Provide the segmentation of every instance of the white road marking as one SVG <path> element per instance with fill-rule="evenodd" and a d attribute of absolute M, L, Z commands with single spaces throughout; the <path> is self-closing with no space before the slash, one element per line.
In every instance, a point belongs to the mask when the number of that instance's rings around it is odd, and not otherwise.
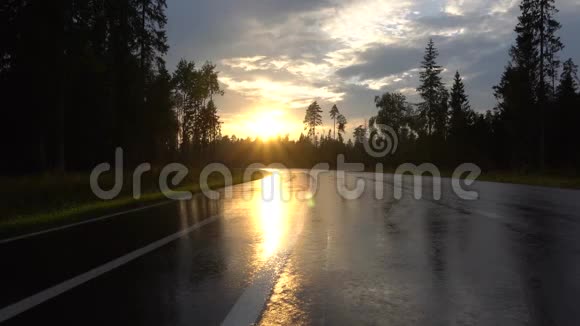
<path fill-rule="evenodd" d="M 270 297 L 274 286 L 285 264 L 286 258 L 283 258 L 281 262 L 272 267 L 260 271 L 253 281 L 251 286 L 245 289 L 221 324 L 225 326 L 248 325 L 253 325 L 257 323 L 265 306 L 267 301 Z"/>
<path fill-rule="evenodd" d="M 297 240 L 301 233 L 304 226 L 304 217 L 297 227 L 296 232 L 288 239 L 286 248 L 270 259 L 258 273 L 249 287 L 245 289 L 221 324 L 222 326 L 255 325 L 259 320 L 267 302 L 271 296 L 274 287 L 285 266 Z"/>
<path fill-rule="evenodd" d="M 0 245 L 3 244 L 33 237 L 45 234 L 63 230 L 87 224 L 102 221 L 114 217 L 147 209 L 168 204 L 174 201 L 171 200 L 158 203 L 128 210 L 115 213 L 109 214 L 95 218 L 91 218 L 86 220 L 57 227 L 51 228 L 44 230 L 13 237 L 0 240 Z"/>
<path fill-rule="evenodd" d="M 217 220 L 220 216 L 216 215 L 199 222 L 187 228 L 156 241 L 146 246 L 136 250 L 77 276 L 15 303 L 0 309 L 0 322 L 5 321 L 59 295 L 100 276 L 110 271 L 126 264 L 138 258 L 182 237 L 193 231 Z"/>

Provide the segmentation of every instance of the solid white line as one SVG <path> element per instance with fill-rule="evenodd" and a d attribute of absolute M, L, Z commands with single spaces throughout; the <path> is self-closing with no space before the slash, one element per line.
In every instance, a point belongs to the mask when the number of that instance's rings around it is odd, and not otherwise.
<path fill-rule="evenodd" d="M 288 240 L 286 249 L 282 251 L 265 263 L 264 268 L 260 270 L 250 286 L 245 289 L 221 324 L 223 326 L 254 325 L 258 322 L 275 285 L 279 277 L 282 272 L 297 240 L 302 231 L 302 226 L 300 226 L 296 233 Z"/>
<path fill-rule="evenodd" d="M 221 325 L 225 326 L 248 325 L 253 325 L 257 323 L 272 292 L 272 290 L 283 268 L 285 260 L 273 268 L 268 268 L 260 271 L 253 281 L 251 286 L 246 289 L 239 298 L 223 321 Z"/>
<path fill-rule="evenodd" d="M 95 218 L 91 218 L 86 220 L 57 227 L 55 227 L 36 232 L 26 234 L 0 240 L 0 245 L 3 244 L 19 240 L 21 240 L 37 236 L 44 234 L 50 233 L 67 229 L 86 224 L 98 222 L 107 219 L 114 217 L 147 209 L 168 204 L 174 201 L 171 200 L 158 203 L 128 210 L 115 213 L 109 214 Z"/>
<path fill-rule="evenodd" d="M 5 321 L 30 309 L 61 294 L 100 276 L 110 271 L 126 264 L 169 243 L 174 241 L 193 231 L 217 220 L 221 216 L 217 215 L 206 219 L 187 228 L 156 241 L 146 246 L 129 253 L 82 274 L 44 290 L 20 301 L 0 309 L 0 322 Z"/>

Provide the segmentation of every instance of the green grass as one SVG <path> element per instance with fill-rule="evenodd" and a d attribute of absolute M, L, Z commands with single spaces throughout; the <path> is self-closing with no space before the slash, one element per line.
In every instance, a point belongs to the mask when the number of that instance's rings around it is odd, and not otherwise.
<path fill-rule="evenodd" d="M 4 237 L 41 230 L 46 228 L 81 221 L 123 209 L 127 209 L 166 200 L 165 196 L 159 191 L 157 184 L 158 172 L 144 174 L 142 183 L 143 187 L 143 194 L 139 200 L 135 200 L 132 196 L 132 183 L 131 176 L 128 172 L 123 184 L 124 186 L 118 198 L 111 200 L 100 200 L 91 192 L 88 174 L 47 175 L 18 177 L 0 177 L 1 184 L 0 191 L 0 237 Z M 566 175 L 556 172 L 540 174 L 490 171 L 482 174 L 477 180 L 506 183 L 565 188 L 580 189 L 580 175 L 576 173 L 570 173 Z M 191 171 L 187 178 L 174 191 L 190 191 L 195 194 L 200 191 L 198 179 L 199 171 Z M 211 175 L 208 186 L 215 189 L 225 186 L 225 181 L 218 175 Z M 110 188 L 113 184 L 113 175 L 104 175 L 99 182 L 104 189 Z M 234 184 L 242 182 L 243 170 L 232 170 Z M 451 173 L 442 172 L 443 176 L 450 177 Z M 254 179 L 262 177 L 256 173 Z"/>
<path fill-rule="evenodd" d="M 141 199 L 135 200 L 132 195 L 132 182 L 130 173 L 124 173 L 129 176 L 124 180 L 121 192 L 117 198 L 110 200 L 101 200 L 92 193 L 88 174 L 47 175 L 18 177 L 4 177 L 0 178 L 2 185 L 0 192 L 0 213 L 0 236 L 4 237 L 36 231 L 60 225 L 81 221 L 122 209 L 127 209 L 162 201 L 167 200 L 165 196 L 158 188 L 158 172 L 143 174 Z M 195 194 L 201 190 L 197 179 L 198 171 L 190 171 L 189 175 L 183 182 L 172 190 L 177 191 L 189 191 Z M 211 174 L 207 184 L 213 189 L 225 186 L 225 181 L 219 174 Z M 100 184 L 103 189 L 109 189 L 113 184 L 113 175 L 104 175 L 100 180 Z M 232 170 L 233 184 L 241 183 L 243 178 L 243 170 Z M 253 180 L 260 178 L 264 175 L 257 173 L 252 176 Z"/>

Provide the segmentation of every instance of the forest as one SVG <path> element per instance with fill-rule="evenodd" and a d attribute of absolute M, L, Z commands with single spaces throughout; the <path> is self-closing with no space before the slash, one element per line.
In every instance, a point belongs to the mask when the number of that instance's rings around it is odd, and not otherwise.
<path fill-rule="evenodd" d="M 564 45 L 558 36 L 559 24 L 554 0 L 522 0 L 513 43 L 504 71 L 493 90 L 498 105 L 484 113 L 470 106 L 468 91 L 459 70 L 452 81 L 443 80 L 442 73 L 445 68 L 437 64 L 439 53 L 434 41 L 430 40 L 425 49 L 417 91 L 423 101 L 411 104 L 401 92 L 387 92 L 375 97 L 376 115 L 368 118 L 367 125 L 349 126 L 347 119 L 335 104 L 326 113 L 315 100 L 305 111 L 304 133 L 294 141 L 287 136 L 265 142 L 259 139 L 241 139 L 221 133 L 221 122 L 214 98 L 224 95 L 216 66 L 210 62 L 201 64 L 182 59 L 172 73 L 167 69 L 164 59 L 168 49 L 166 30 L 166 0 L 74 0 L 40 1 L 8 0 L 0 4 L 0 84 L 3 112 L 1 122 L 3 149 L 2 174 L 13 175 L 53 172 L 88 171 L 100 162 L 111 161 L 117 147 L 124 148 L 127 167 L 148 161 L 158 166 L 168 162 L 179 161 L 191 166 L 201 166 L 209 162 L 222 162 L 232 167 L 242 167 L 255 162 L 284 164 L 289 167 L 310 167 L 321 162 L 335 164 L 337 154 L 345 154 L 348 161 L 363 162 L 370 166 L 378 161 L 392 167 L 405 162 L 430 162 L 449 168 L 463 162 L 476 163 L 486 170 L 527 172 L 553 170 L 574 172 L 580 170 L 580 134 L 574 131 L 580 123 L 580 104 L 578 68 L 572 59 L 559 58 Z M 379 123 L 391 126 L 399 136 L 399 150 L 393 155 L 379 159 L 367 156 L 362 146 Z M 332 121 L 332 130 L 321 132 L 322 118 Z"/>

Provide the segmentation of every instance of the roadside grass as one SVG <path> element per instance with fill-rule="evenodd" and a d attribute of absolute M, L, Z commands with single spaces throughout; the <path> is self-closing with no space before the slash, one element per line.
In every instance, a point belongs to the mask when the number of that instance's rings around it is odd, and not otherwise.
<path fill-rule="evenodd" d="M 120 195 L 114 200 L 101 200 L 92 193 L 88 174 L 45 175 L 18 177 L 0 177 L 0 238 L 38 231 L 48 228 L 81 221 L 117 211 L 121 209 L 129 209 L 167 200 L 158 187 L 158 171 L 143 174 L 141 199 L 133 199 L 132 178 L 131 173 L 126 173 Z M 489 171 L 483 173 L 477 180 L 486 181 L 563 188 L 580 189 L 580 174 L 576 172 L 565 174 L 557 171 L 543 174 L 499 171 Z M 192 170 L 184 181 L 172 189 L 176 191 L 190 191 L 197 194 L 200 190 L 198 177 L 199 171 Z M 207 184 L 213 189 L 226 186 L 225 181 L 219 174 L 211 174 Z M 101 176 L 99 183 L 103 189 L 110 189 L 114 183 L 113 173 Z M 242 183 L 243 169 L 232 169 L 233 184 Z M 252 181 L 262 177 L 267 173 L 262 172 L 253 174 Z M 442 176 L 451 177 L 452 172 L 442 171 Z M 395 173 L 387 169 L 387 173 Z"/>
<path fill-rule="evenodd" d="M 158 179 L 159 171 L 143 174 L 141 198 L 137 200 L 133 198 L 132 177 L 131 173 L 124 173 L 125 176 L 121 192 L 116 199 L 108 200 L 101 200 L 91 192 L 89 174 L 44 175 L 19 177 L 0 177 L 1 188 L 0 195 L 0 238 L 38 231 L 48 228 L 81 221 L 114 212 L 120 208 L 127 209 L 135 208 L 145 205 L 168 200 L 159 190 Z M 170 187 L 174 191 L 189 191 L 195 194 L 200 192 L 199 171 L 191 170 L 185 180 L 175 187 Z M 224 178 L 219 174 L 211 174 L 208 179 L 208 185 L 212 190 L 226 186 Z M 114 183 L 114 174 L 105 174 L 98 180 L 102 189 L 110 189 Z M 232 169 L 233 184 L 243 183 L 243 171 L 239 169 Z M 257 172 L 252 175 L 252 180 L 264 177 L 265 172 Z"/>

